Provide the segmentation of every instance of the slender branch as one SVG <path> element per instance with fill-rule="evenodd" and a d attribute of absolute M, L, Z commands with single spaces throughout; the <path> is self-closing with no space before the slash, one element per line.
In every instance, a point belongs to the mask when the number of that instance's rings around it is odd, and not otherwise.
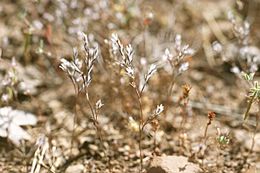
<path fill-rule="evenodd" d="M 75 101 L 74 108 L 73 123 L 72 135 L 71 140 L 70 152 L 72 155 L 73 142 L 75 133 L 75 129 L 77 118 L 77 106 L 79 94 L 78 86 L 77 88 L 75 81 L 72 76 L 69 75 L 70 80 L 72 81 L 75 93 Z"/>
<path fill-rule="evenodd" d="M 154 142 L 153 140 L 154 144 L 154 150 L 153 148 L 154 152 L 153 150 L 155 156 L 156 154 L 156 144 L 157 146 L 156 137 L 156 133 L 157 131 L 155 129 L 154 134 Z"/>
<path fill-rule="evenodd" d="M 247 106 L 246 112 L 245 112 L 244 116 L 244 120 L 247 120 L 249 111 L 250 111 L 252 105 L 257 93 L 255 92 L 253 96 L 251 98 Z"/>
<path fill-rule="evenodd" d="M 87 103 L 91 111 L 92 117 L 95 125 L 96 121 L 96 118 L 94 117 L 96 117 L 94 109 L 90 101 L 89 96 L 88 89 L 86 89 L 86 97 Z"/>
<path fill-rule="evenodd" d="M 109 165 L 109 170 L 111 173 L 111 165 L 110 160 L 108 154 L 104 145 L 104 142 L 102 134 L 102 129 L 99 124 L 98 119 L 98 117 L 96 109 L 94 109 L 91 103 L 89 96 L 88 88 L 86 85 L 86 91 L 85 89 L 86 95 L 86 97 L 88 105 L 91 111 L 93 122 L 94 125 L 96 129 L 98 137 L 100 141 L 100 146 L 102 147 L 105 154 L 105 156 Z"/>
<path fill-rule="evenodd" d="M 146 85 L 147 85 L 148 81 L 145 81 L 145 82 L 141 90 L 140 91 L 140 96 L 142 96 L 144 90 Z"/>
<path fill-rule="evenodd" d="M 156 119 L 156 116 L 154 115 L 155 114 L 151 115 L 151 118 L 146 119 L 142 125 L 142 132 L 144 130 L 145 126 L 151 122 L 155 119 Z"/>
<path fill-rule="evenodd" d="M 168 92 L 168 96 L 171 96 L 172 94 L 173 87 L 175 83 L 176 78 L 176 74 L 175 76 L 174 71 L 171 76 L 172 79 L 170 85 Z"/>
<path fill-rule="evenodd" d="M 139 124 L 139 144 L 140 160 L 140 173 L 142 172 L 143 168 L 143 161 L 142 146 L 142 141 L 143 125 L 143 110 L 142 106 L 141 95 L 137 87 L 135 86 L 137 85 L 134 85 L 135 93 L 137 94 L 139 106 L 140 115 L 139 120 L 140 121 Z"/>
<path fill-rule="evenodd" d="M 208 128 L 210 124 L 211 123 L 207 123 L 204 133 L 204 144 L 206 145 L 207 138 L 207 134 Z"/>

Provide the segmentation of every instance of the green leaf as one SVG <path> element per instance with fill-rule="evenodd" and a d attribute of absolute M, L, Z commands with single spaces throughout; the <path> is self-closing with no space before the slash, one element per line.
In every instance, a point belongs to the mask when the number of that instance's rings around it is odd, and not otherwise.
<path fill-rule="evenodd" d="M 254 74 L 256 73 L 250 73 L 248 74 L 244 72 L 241 72 L 243 77 L 246 81 L 252 81 L 254 77 Z"/>

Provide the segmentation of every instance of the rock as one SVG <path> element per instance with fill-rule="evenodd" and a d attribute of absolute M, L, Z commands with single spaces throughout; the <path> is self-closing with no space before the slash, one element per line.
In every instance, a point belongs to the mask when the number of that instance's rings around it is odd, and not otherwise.
<path fill-rule="evenodd" d="M 188 163 L 188 158 L 183 156 L 163 156 L 159 157 L 155 157 L 152 162 L 151 165 L 151 166 L 147 173 L 197 173 L 202 172 L 199 166 L 193 163 L 189 162 Z"/>
<path fill-rule="evenodd" d="M 81 173 L 85 172 L 85 168 L 82 164 L 78 164 L 76 165 L 72 165 L 67 168 L 65 172 L 66 173 Z"/>

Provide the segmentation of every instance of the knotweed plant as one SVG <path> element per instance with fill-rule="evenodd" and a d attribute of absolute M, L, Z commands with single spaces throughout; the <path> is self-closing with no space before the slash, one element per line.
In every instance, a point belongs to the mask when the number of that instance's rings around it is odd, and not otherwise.
<path fill-rule="evenodd" d="M 90 109 L 91 113 L 91 117 L 90 117 L 96 129 L 99 140 L 100 138 L 100 143 L 103 144 L 102 131 L 101 127 L 99 124 L 98 118 L 99 112 L 103 104 L 100 100 L 93 104 L 91 98 L 90 100 L 89 92 L 89 88 L 92 81 L 92 74 L 94 65 L 99 55 L 98 47 L 90 47 L 87 35 L 83 33 L 82 33 L 84 44 L 84 51 L 85 55 L 83 59 L 80 59 L 79 56 L 78 52 L 76 48 L 73 49 L 73 60 L 69 61 L 65 59 L 61 59 L 61 63 L 60 68 L 65 72 L 72 82 L 75 90 L 76 96 L 75 112 L 74 117 L 74 123 L 73 128 L 72 141 L 73 141 L 75 125 L 77 117 L 77 113 L 76 109 L 77 103 L 77 97 L 78 99 L 80 93 L 84 93 L 85 95 L 86 101 Z"/>
<path fill-rule="evenodd" d="M 134 52 L 132 47 L 130 44 L 126 46 L 123 45 L 120 40 L 117 34 L 112 34 L 111 42 L 112 44 L 112 48 L 114 55 L 120 54 L 121 59 L 117 62 L 124 71 L 129 78 L 130 80 L 129 85 L 133 88 L 138 99 L 139 111 L 139 122 L 136 122 L 131 116 L 129 119 L 129 125 L 139 133 L 139 142 L 140 164 L 140 172 L 144 171 L 143 170 L 143 161 L 142 144 L 142 140 L 145 126 L 149 124 L 154 124 L 154 130 L 157 130 L 157 127 L 155 127 L 155 122 L 164 109 L 163 105 L 158 105 L 156 109 L 152 115 L 145 119 L 145 117 L 143 114 L 143 108 L 142 97 L 146 86 L 147 86 L 150 79 L 154 74 L 157 70 L 157 66 L 155 64 L 151 64 L 147 72 L 144 76 L 144 83 L 139 82 L 137 76 L 138 74 L 135 67 L 133 63 L 133 56 Z"/>

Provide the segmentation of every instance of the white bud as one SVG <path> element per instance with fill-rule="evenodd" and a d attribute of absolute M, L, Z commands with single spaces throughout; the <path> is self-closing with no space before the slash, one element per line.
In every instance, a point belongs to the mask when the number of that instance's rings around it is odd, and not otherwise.
<path fill-rule="evenodd" d="M 127 66 L 125 70 L 127 74 L 127 75 L 132 78 L 134 78 L 134 69 L 132 67 L 128 66 L 128 68 Z"/>
<path fill-rule="evenodd" d="M 183 63 L 182 63 L 179 69 L 179 73 L 183 73 L 184 71 L 188 70 L 189 66 L 189 63 L 187 62 Z"/>
<path fill-rule="evenodd" d="M 157 70 L 157 66 L 154 64 L 153 64 L 149 67 L 148 72 L 146 76 L 145 79 L 146 83 Z"/>
<path fill-rule="evenodd" d="M 100 98 L 96 103 L 96 109 L 100 109 L 104 104 L 102 102 Z"/>
<path fill-rule="evenodd" d="M 158 104 L 155 111 L 155 115 L 158 115 L 162 113 L 164 109 L 164 107 L 161 103 L 159 106 Z"/>

